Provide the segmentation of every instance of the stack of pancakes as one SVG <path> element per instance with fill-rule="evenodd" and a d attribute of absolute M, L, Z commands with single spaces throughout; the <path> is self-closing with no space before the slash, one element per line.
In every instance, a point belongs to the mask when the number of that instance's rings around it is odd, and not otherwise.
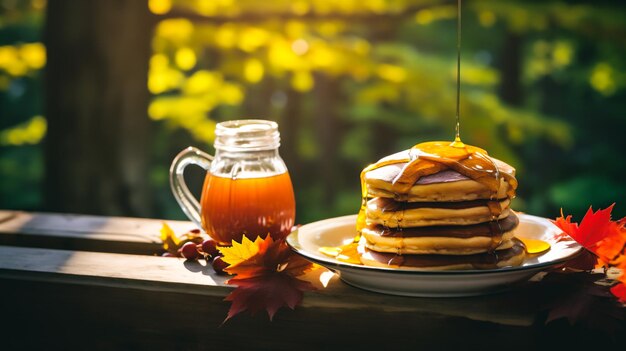
<path fill-rule="evenodd" d="M 523 244 L 515 238 L 513 233 L 519 222 L 517 217 L 510 207 L 517 183 L 514 179 L 515 169 L 509 165 L 491 157 L 491 163 L 495 168 L 496 188 L 492 189 L 481 183 L 450 168 L 446 168 L 436 173 L 420 177 L 400 193 L 394 185 L 394 181 L 404 169 L 406 162 L 385 165 L 365 172 L 364 179 L 367 202 L 365 209 L 365 225 L 360 229 L 361 239 L 359 250 L 362 262 L 367 265 L 386 267 L 437 270 L 452 269 L 485 269 L 521 265 L 525 252 Z M 406 154 L 400 153 L 389 157 L 404 158 Z"/>

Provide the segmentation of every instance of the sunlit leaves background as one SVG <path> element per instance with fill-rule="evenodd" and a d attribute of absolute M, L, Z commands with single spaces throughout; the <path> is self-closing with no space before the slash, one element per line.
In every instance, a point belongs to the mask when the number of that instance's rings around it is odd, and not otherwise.
<path fill-rule="evenodd" d="M 177 137 L 212 152 L 213 128 L 218 121 L 254 117 L 279 121 L 283 139 L 281 153 L 290 168 L 296 189 L 299 222 L 355 212 L 358 206 L 359 169 L 383 156 L 421 141 L 453 138 L 455 109 L 456 1 L 429 0 L 149 0 L 148 8 L 158 19 L 155 26 L 146 88 L 154 95 L 146 113 L 155 123 L 158 139 Z M 560 207 L 579 214 L 590 204 L 601 207 L 624 198 L 624 142 L 626 83 L 626 10 L 616 2 L 475 0 L 465 1 L 463 43 L 461 112 L 463 141 L 483 147 L 517 168 L 521 186 L 516 207 L 527 212 L 554 217 Z M 41 78 L 46 56 L 40 33 L 46 1 L 0 1 L 0 192 L 2 208 L 41 209 L 40 187 L 42 175 L 41 142 L 47 131 L 41 103 Z M 160 203 L 154 216 L 178 217 L 182 216 L 168 193 L 167 178 L 169 157 L 156 143 L 156 156 L 149 179 Z M 617 214 L 626 214 L 626 204 L 618 204 Z"/>

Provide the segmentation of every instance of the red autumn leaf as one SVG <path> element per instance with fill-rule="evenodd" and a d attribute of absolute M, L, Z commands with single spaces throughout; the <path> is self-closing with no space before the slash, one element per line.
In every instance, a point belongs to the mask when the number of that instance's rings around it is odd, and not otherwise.
<path fill-rule="evenodd" d="M 616 284 L 610 290 L 613 295 L 618 298 L 619 302 L 624 303 L 626 303 L 626 284 L 623 282 Z"/>
<path fill-rule="evenodd" d="M 231 307 L 225 320 L 226 321 L 241 312 L 248 310 L 253 314 L 262 310 L 266 310 L 271 321 L 277 310 L 286 305 L 293 310 L 302 300 L 304 291 L 315 289 L 310 282 L 298 279 L 288 274 L 281 272 L 273 272 L 241 279 L 233 278 L 227 283 L 233 285 L 237 285 L 237 288 L 227 296 L 225 300 L 232 302 Z"/>
<path fill-rule="evenodd" d="M 225 283 L 232 285 L 237 285 L 236 289 L 227 296 L 225 300 L 233 302 L 225 321 L 239 313 L 248 310 L 253 314 L 262 310 L 266 310 L 271 320 L 280 307 L 285 306 L 293 309 L 301 302 L 304 291 L 316 289 L 307 281 L 295 278 L 303 274 L 312 267 L 311 263 L 293 252 L 283 240 L 274 241 L 269 235 L 266 239 L 258 239 L 252 242 L 241 243 L 249 248 L 239 249 L 237 253 L 250 252 L 249 256 L 238 256 L 235 263 L 224 270 L 236 276 Z M 233 253 L 226 250 L 221 250 L 226 262 L 231 258 L 227 257 Z"/>
<path fill-rule="evenodd" d="M 561 233 L 556 235 L 556 239 L 561 240 L 567 239 L 569 238 L 573 238 L 573 235 L 569 233 L 578 233 L 578 223 L 574 222 L 573 224 L 571 221 L 572 216 L 570 215 L 564 218 L 561 209 L 561 217 L 560 217 L 552 221 L 552 222 L 563 231 Z"/>
<path fill-rule="evenodd" d="M 609 234 L 608 230 L 611 226 L 611 213 L 615 204 L 613 204 L 606 209 L 593 212 L 592 207 L 589 208 L 582 220 L 578 229 L 578 237 L 574 237 L 580 244 L 588 248 L 593 248 L 601 241 L 606 238 Z"/>
<path fill-rule="evenodd" d="M 591 251 L 597 254 L 596 247 L 600 241 L 606 238 L 609 234 L 607 231 L 611 225 L 611 214 L 614 204 L 605 209 L 594 212 L 591 207 L 588 210 L 580 224 L 571 222 L 571 214 L 564 218 L 563 215 L 552 222 L 573 239 L 590 251 Z"/>
<path fill-rule="evenodd" d="M 626 269 L 626 218 L 616 221 L 611 221 L 611 212 L 615 204 L 614 204 L 605 209 L 594 212 L 590 206 L 580 225 L 571 222 L 571 214 L 564 218 L 563 214 L 553 222 L 556 225 L 565 233 L 557 236 L 559 240 L 569 236 L 597 256 L 597 260 L 596 267 L 615 267 L 620 268 L 623 273 Z M 618 284 L 613 286 L 609 291 L 618 298 L 620 302 L 626 302 L 626 274 L 622 273 L 618 279 Z"/>

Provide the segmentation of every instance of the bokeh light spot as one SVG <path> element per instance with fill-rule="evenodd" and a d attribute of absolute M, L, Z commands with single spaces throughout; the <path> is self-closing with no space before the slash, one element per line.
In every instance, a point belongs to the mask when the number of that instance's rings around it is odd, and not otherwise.
<path fill-rule="evenodd" d="M 309 91 L 313 88 L 314 84 L 313 77 L 309 71 L 299 71 L 294 73 L 291 80 L 291 84 L 294 89 L 300 92 L 305 92 Z"/>
<path fill-rule="evenodd" d="M 263 79 L 264 73 L 264 69 L 263 65 L 260 60 L 254 58 L 250 58 L 245 61 L 244 68 L 244 76 L 247 81 L 251 83 L 257 83 Z"/>
<path fill-rule="evenodd" d="M 303 39 L 297 39 L 292 43 L 291 47 L 294 53 L 301 56 L 307 53 L 309 49 L 309 45 L 307 41 Z"/>
<path fill-rule="evenodd" d="M 42 116 L 34 116 L 28 121 L 15 127 L 4 130 L 0 132 L 0 145 L 5 146 L 16 146 L 28 144 L 38 144 L 43 138 L 47 131 L 47 120 Z"/>
<path fill-rule="evenodd" d="M 149 0 L 148 5 L 150 11 L 155 14 L 160 15 L 164 14 L 170 11 L 171 10 L 172 4 L 171 0 Z"/>
<path fill-rule="evenodd" d="M 616 85 L 613 77 L 614 73 L 613 68 L 609 64 L 605 63 L 598 63 L 594 68 L 590 76 L 590 83 L 593 88 L 597 91 L 605 95 L 612 95 L 616 89 Z"/>
<path fill-rule="evenodd" d="M 407 74 L 406 70 L 402 67 L 388 64 L 381 64 L 377 70 L 378 75 L 382 78 L 391 82 L 400 83 L 406 80 Z"/>
<path fill-rule="evenodd" d="M 19 52 L 20 56 L 26 65 L 32 69 L 36 70 L 40 69 L 45 65 L 46 61 L 46 50 L 44 45 L 40 43 L 33 43 L 29 44 L 25 44 L 20 47 Z"/>
<path fill-rule="evenodd" d="M 496 20 L 496 15 L 491 11 L 481 11 L 478 16 L 479 21 L 482 26 L 485 27 L 490 27 L 494 25 Z"/>
<path fill-rule="evenodd" d="M 185 47 L 179 49 L 176 51 L 175 60 L 177 66 L 184 70 L 189 70 L 196 65 L 196 54 L 191 48 Z"/>

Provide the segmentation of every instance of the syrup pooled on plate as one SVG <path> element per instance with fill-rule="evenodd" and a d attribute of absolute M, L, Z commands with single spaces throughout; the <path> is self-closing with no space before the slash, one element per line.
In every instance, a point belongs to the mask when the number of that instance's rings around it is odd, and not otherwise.
<path fill-rule="evenodd" d="M 529 254 L 535 254 L 542 253 L 548 251 L 551 247 L 551 245 L 547 242 L 542 240 L 517 237 L 523 243 L 526 248 L 526 252 Z"/>
<path fill-rule="evenodd" d="M 328 256 L 333 257 L 339 261 L 346 263 L 357 264 L 361 264 L 360 256 L 357 250 L 358 246 L 358 243 L 353 242 L 348 244 L 336 247 L 320 247 L 318 251 Z"/>

